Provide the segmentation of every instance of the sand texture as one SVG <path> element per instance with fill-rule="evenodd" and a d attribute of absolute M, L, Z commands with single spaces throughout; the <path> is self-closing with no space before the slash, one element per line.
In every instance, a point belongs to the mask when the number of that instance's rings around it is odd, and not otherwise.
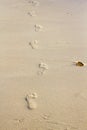
<path fill-rule="evenodd" d="M 87 1 L 85 0 L 0 0 L 0 130 L 87 130 Z"/>

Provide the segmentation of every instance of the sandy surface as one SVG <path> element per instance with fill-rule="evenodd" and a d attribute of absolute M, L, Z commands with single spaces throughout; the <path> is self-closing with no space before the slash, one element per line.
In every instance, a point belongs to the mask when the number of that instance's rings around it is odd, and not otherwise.
<path fill-rule="evenodd" d="M 0 0 L 0 130 L 87 130 L 87 67 L 87 10 L 87 4 L 86 0 L 40 0 L 36 1 L 28 0 Z M 77 61 L 81 61 L 86 65 L 82 67 L 76 66 L 72 63 Z"/>

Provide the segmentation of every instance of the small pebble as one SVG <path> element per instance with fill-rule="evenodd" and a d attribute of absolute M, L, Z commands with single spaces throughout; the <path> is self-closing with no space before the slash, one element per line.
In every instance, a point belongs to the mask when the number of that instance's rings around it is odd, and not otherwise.
<path fill-rule="evenodd" d="M 75 63 L 76 66 L 80 66 L 81 67 L 85 65 L 81 62 L 79 61 Z"/>

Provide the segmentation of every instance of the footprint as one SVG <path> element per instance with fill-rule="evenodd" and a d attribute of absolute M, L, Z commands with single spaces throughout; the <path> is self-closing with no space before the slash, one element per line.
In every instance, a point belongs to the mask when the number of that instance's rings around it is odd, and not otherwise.
<path fill-rule="evenodd" d="M 32 93 L 34 94 L 26 95 L 25 99 L 27 103 L 27 108 L 31 110 L 38 108 L 37 107 L 37 103 L 35 101 L 36 97 L 37 99 L 37 94 L 36 93 Z"/>
<path fill-rule="evenodd" d="M 35 28 L 35 32 L 38 32 L 43 30 L 43 26 L 41 25 L 35 24 L 34 27 Z"/>
<path fill-rule="evenodd" d="M 17 118 L 14 119 L 15 123 L 20 124 L 24 123 L 24 118 L 19 119 Z"/>
<path fill-rule="evenodd" d="M 30 11 L 29 10 L 28 15 L 32 17 L 36 16 L 35 11 Z"/>
<path fill-rule="evenodd" d="M 33 49 L 38 49 L 38 42 L 39 41 L 35 40 L 31 42 L 29 42 L 29 44 L 32 48 Z"/>
<path fill-rule="evenodd" d="M 33 0 L 29 0 L 29 2 L 28 3 L 33 6 L 39 6 L 40 3 L 37 1 Z"/>
<path fill-rule="evenodd" d="M 40 72 L 39 70 L 38 74 L 41 75 L 43 75 L 46 71 L 47 69 L 48 71 L 48 65 L 45 63 L 41 62 L 39 65 Z"/>

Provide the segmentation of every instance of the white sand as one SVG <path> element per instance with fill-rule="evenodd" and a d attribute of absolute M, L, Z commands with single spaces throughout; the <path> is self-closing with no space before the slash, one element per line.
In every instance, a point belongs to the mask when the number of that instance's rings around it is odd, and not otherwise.
<path fill-rule="evenodd" d="M 81 61 L 87 65 L 87 4 L 86 0 L 40 0 L 36 1 L 28 0 L 0 0 L 0 130 L 87 130 L 87 71 L 87 66 L 81 67 L 74 66 L 72 62 Z M 27 103 L 25 99 L 27 94 L 31 94 L 32 93 L 36 93 L 38 97 L 34 102 L 37 103 L 37 107 L 33 110 L 27 109 Z M 39 66 L 42 63 L 47 66 L 48 69 L 42 74 L 39 72 L 43 72 Z M 38 41 L 38 47 L 35 45 L 34 49 L 28 44 L 34 40 Z"/>

